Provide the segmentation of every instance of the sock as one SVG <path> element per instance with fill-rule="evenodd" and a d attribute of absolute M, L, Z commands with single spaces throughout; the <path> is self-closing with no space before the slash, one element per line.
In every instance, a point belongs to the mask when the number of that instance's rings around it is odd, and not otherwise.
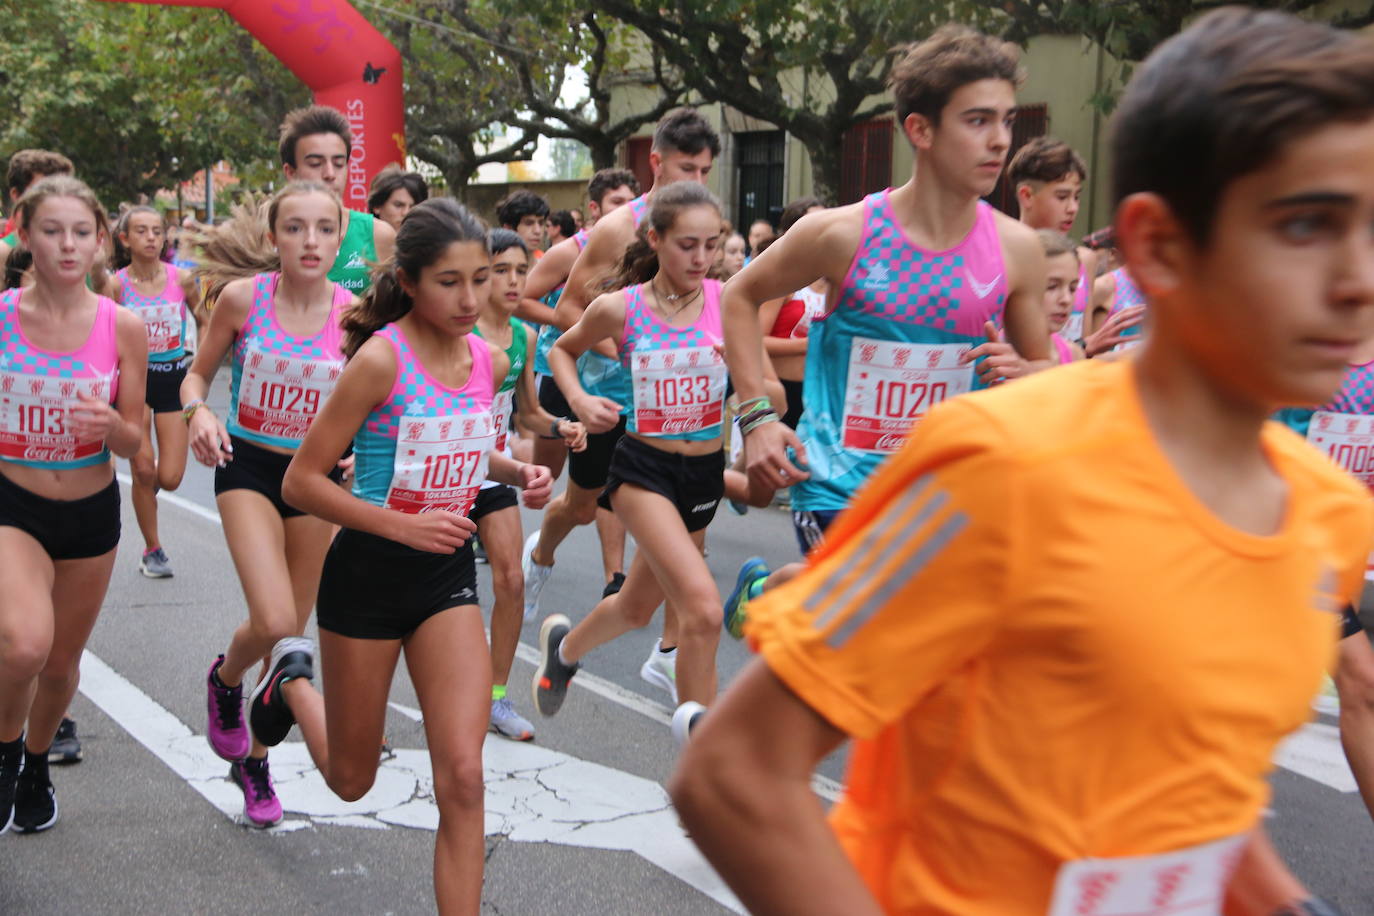
<path fill-rule="evenodd" d="M 244 763 L 245 767 L 250 767 L 254 769 L 262 769 L 267 766 L 268 760 L 266 756 L 259 758 L 250 756 L 245 759 Z"/>
<path fill-rule="evenodd" d="M 213 686 L 219 689 L 230 689 L 227 685 L 223 683 L 218 674 L 218 671 L 223 662 L 221 661 L 212 668 L 210 675 L 210 680 Z"/>
<path fill-rule="evenodd" d="M 0 762 L 7 763 L 12 765 L 18 762 L 21 758 L 21 752 L 23 744 L 24 736 L 21 732 L 20 737 L 8 742 L 0 742 Z"/>
<path fill-rule="evenodd" d="M 558 660 L 563 666 L 571 668 L 576 666 L 576 663 L 568 661 L 563 651 L 563 644 L 560 643 L 557 650 L 557 656 Z"/>
<path fill-rule="evenodd" d="M 491 692 L 492 700 L 497 701 L 505 698 L 507 694 L 507 686 L 503 684 L 499 685 L 493 685 Z"/>
<path fill-rule="evenodd" d="M 48 748 L 37 752 L 29 750 L 26 746 L 24 750 L 23 775 L 27 780 L 43 783 L 48 782 Z"/>

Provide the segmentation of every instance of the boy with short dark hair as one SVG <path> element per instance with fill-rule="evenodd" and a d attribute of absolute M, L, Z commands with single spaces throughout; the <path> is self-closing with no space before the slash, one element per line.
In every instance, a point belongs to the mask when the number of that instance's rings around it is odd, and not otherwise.
<path fill-rule="evenodd" d="M 1151 336 L 1130 361 L 1085 361 L 940 406 L 859 494 L 802 576 L 752 607 L 749 637 L 761 655 L 697 728 L 671 786 L 678 811 L 698 844 L 754 914 L 1149 915 L 1179 913 L 1331 913 L 1285 870 L 1262 829 L 1272 755 L 1280 739 L 1306 721 L 1336 640 L 1341 610 L 1359 588 L 1374 529 L 1369 493 L 1269 416 L 1281 406 L 1324 403 L 1340 385 L 1349 358 L 1374 329 L 1374 46 L 1367 38 L 1282 14 L 1229 8 L 1206 15 L 1139 66 L 1115 115 L 1117 240 L 1154 316 Z M 847 737 L 854 738 L 845 793 L 827 825 L 808 784 L 814 766 Z"/>
<path fill-rule="evenodd" d="M 508 194 L 496 204 L 496 216 L 500 225 L 518 234 L 531 252 L 542 253 L 544 246 L 544 221 L 550 211 L 549 204 L 545 198 L 529 190 L 519 189 Z"/>

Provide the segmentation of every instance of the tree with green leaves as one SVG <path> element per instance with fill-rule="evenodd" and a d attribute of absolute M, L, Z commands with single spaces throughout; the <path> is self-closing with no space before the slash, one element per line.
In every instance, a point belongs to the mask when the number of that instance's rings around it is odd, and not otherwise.
<path fill-rule="evenodd" d="M 581 3 L 559 0 L 446 0 L 452 16 L 466 31 L 497 50 L 520 84 L 522 110 L 511 123 L 549 138 L 579 141 L 589 149 L 594 170 L 616 166 L 620 144 L 680 104 L 687 90 L 679 76 L 664 64 L 664 57 L 656 47 L 650 45 L 646 64 L 658 93 L 652 100 L 618 114 L 612 110 L 612 91 L 615 83 L 635 61 L 636 44 L 631 29 Z M 586 98 L 570 102 L 564 98 L 569 67 L 579 67 L 586 81 Z"/>
<path fill-rule="evenodd" d="M 433 0 L 397 0 L 384 9 L 374 6 L 362 8 L 370 20 L 397 45 L 405 61 L 407 154 L 438 168 L 452 194 L 462 197 L 467 184 L 484 164 L 527 160 L 533 155 L 539 131 L 524 126 L 513 137 L 502 134 L 502 126 L 515 122 L 521 89 L 517 78 L 506 65 L 497 48 L 465 32 L 443 5 Z"/>
<path fill-rule="evenodd" d="M 94 4 L 72 0 L 0 0 L 0 154 L 27 147 L 55 148 L 72 158 L 80 175 L 108 204 L 170 187 L 217 160 L 229 159 L 244 170 L 273 161 L 276 125 L 285 111 L 309 98 L 307 90 L 224 13 L 150 6 Z"/>
<path fill-rule="evenodd" d="M 640 31 L 686 85 L 707 100 L 722 102 L 743 113 L 781 127 L 803 144 L 810 155 L 815 191 L 820 198 L 834 200 L 840 184 L 842 138 L 850 127 L 892 111 L 893 105 L 883 94 L 893 58 L 889 50 L 898 42 L 919 40 L 950 19 L 978 24 L 985 17 L 982 4 L 956 0 L 938 3 L 915 0 L 738 0 L 676 0 L 599 0 L 596 7 Z"/>

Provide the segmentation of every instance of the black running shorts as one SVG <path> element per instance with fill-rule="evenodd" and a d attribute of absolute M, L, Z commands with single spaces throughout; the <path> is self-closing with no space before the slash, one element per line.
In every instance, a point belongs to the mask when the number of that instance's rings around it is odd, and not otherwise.
<path fill-rule="evenodd" d="M 610 495 L 622 484 L 631 484 L 661 495 L 674 504 L 689 533 L 704 529 L 712 521 L 724 492 L 725 459 L 723 450 L 700 456 L 687 456 L 663 451 L 630 436 L 621 439 L 614 452 L 605 489 L 598 501 L 603 508 L 611 509 Z"/>
<path fill-rule="evenodd" d="M 145 403 L 156 413 L 178 412 L 182 410 L 180 388 L 192 359 L 189 354 L 177 360 L 162 362 L 148 362 L 145 395 Z"/>
<path fill-rule="evenodd" d="M 364 532 L 343 528 L 332 543 L 324 563 L 317 600 L 317 624 L 322 629 L 355 639 L 404 639 L 428 619 L 450 608 L 478 604 L 475 562 L 470 539 L 452 555 L 428 553 Z"/>
<path fill-rule="evenodd" d="M 35 494 L 0 474 L 0 526 L 17 528 L 33 537 L 53 561 L 86 558 L 100 556 L 114 549 L 119 542 L 121 530 L 120 497 L 117 483 L 112 479 L 108 486 L 91 495 L 73 500 L 54 500 Z"/>

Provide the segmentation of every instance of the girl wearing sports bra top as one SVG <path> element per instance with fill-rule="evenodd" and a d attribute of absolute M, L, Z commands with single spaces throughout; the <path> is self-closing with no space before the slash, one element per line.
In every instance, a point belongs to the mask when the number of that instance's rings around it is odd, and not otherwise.
<path fill-rule="evenodd" d="M 1042 229 L 1036 231 L 1046 255 L 1047 269 L 1047 283 L 1044 295 L 1044 303 L 1053 359 L 1062 365 L 1085 357 L 1081 345 L 1064 337 L 1062 332 L 1071 314 L 1081 277 L 1077 248 L 1069 238 L 1056 230 Z"/>
<path fill-rule="evenodd" d="M 79 661 L 107 591 L 120 532 L 119 494 L 111 454 L 130 459 L 139 448 L 147 357 L 146 335 L 139 317 L 87 289 L 84 281 L 108 235 L 103 208 L 86 185 L 69 176 L 52 176 L 30 187 L 17 206 L 19 243 L 33 255 L 33 286 L 6 291 L 0 299 L 0 831 L 36 832 L 53 826 L 58 810 L 48 772 L 48 751 L 79 680 Z"/>
<path fill-rule="evenodd" d="M 267 769 L 266 745 L 251 744 L 242 711 L 243 679 L 280 638 L 301 634 L 314 605 L 321 569 L 333 530 L 328 522 L 306 515 L 281 499 L 281 482 L 297 446 L 331 392 L 343 366 L 341 319 L 353 296 L 327 277 L 340 243 L 341 204 L 328 187 L 314 182 L 291 182 L 272 198 L 264 222 L 257 208 L 243 208 L 205 241 L 199 273 L 206 278 L 207 297 L 215 302 L 208 328 L 180 391 L 192 450 L 201 463 L 215 468 L 215 492 L 226 538 L 248 604 L 248 619 L 235 630 L 226 653 L 213 662 L 207 676 L 207 737 L 216 754 L 231 763 L 230 775 L 244 793 L 245 817 L 263 828 L 279 822 L 283 813 Z M 221 421 L 204 402 L 220 363 L 232 349 L 232 379 L 228 415 Z"/>

